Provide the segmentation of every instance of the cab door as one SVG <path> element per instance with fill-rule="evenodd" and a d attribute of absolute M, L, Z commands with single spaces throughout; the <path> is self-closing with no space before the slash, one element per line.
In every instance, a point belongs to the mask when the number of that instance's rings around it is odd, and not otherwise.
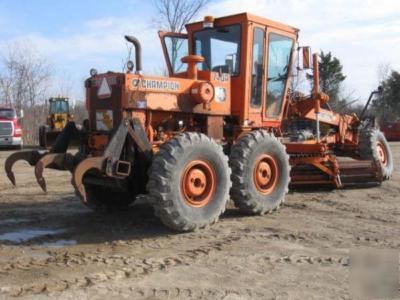
<path fill-rule="evenodd" d="M 262 121 L 263 101 L 264 97 L 265 83 L 265 69 L 266 61 L 265 63 L 266 55 L 266 27 L 259 25 L 251 26 L 250 34 L 252 37 L 252 41 L 250 45 L 250 59 L 251 63 L 250 70 L 250 81 L 249 104 L 248 111 L 249 115 L 248 118 L 252 125 L 256 127 L 261 127 Z"/>
<path fill-rule="evenodd" d="M 186 71 L 186 66 L 181 62 L 181 58 L 188 55 L 188 38 L 187 34 L 168 32 L 159 31 L 159 35 L 163 49 L 164 55 L 166 62 L 169 74 L 171 76 L 181 73 Z"/>
<path fill-rule="evenodd" d="M 272 28 L 268 28 L 266 33 L 267 53 L 266 67 L 265 70 L 266 78 L 264 87 L 263 106 L 262 118 L 264 127 L 279 127 L 281 122 L 284 109 L 283 109 L 287 101 L 287 93 L 290 73 L 293 60 L 294 47 L 296 35 Z"/>

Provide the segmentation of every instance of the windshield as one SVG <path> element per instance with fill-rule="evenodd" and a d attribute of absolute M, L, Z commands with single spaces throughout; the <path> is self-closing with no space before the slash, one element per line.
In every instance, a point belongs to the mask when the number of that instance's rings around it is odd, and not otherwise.
<path fill-rule="evenodd" d="M 16 118 L 16 114 L 14 110 L 12 109 L 0 109 L 0 118 L 12 119 Z"/>
<path fill-rule="evenodd" d="M 50 112 L 51 114 L 58 113 L 67 113 L 69 112 L 68 103 L 67 101 L 61 100 L 53 100 L 55 101 L 50 101 Z"/>
<path fill-rule="evenodd" d="M 240 48 L 241 29 L 240 25 L 231 25 L 229 26 L 207 29 L 202 30 L 194 33 L 193 37 L 194 39 L 194 54 L 203 56 L 205 58 L 205 62 L 199 65 L 201 70 L 210 70 L 216 72 L 228 73 L 232 75 L 238 75 L 240 68 Z"/>

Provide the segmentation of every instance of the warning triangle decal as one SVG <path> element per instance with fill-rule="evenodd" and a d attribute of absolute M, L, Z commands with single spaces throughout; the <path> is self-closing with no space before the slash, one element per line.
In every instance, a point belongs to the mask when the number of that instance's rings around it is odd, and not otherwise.
<path fill-rule="evenodd" d="M 98 94 L 97 92 L 99 98 L 108 98 L 110 97 L 112 93 L 110 85 L 108 83 L 107 79 L 104 77 L 101 82 L 101 84 L 98 90 Z"/>

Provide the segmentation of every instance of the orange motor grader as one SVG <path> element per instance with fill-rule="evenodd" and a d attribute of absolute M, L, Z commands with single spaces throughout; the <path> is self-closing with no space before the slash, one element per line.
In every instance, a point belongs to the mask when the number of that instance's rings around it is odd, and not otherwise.
<path fill-rule="evenodd" d="M 298 29 L 246 13 L 218 18 L 207 17 L 202 21 L 186 25 L 187 34 L 159 32 L 169 72 L 168 78 L 144 75 L 142 69 L 141 46 L 137 38 L 125 36 L 135 47 L 136 70 L 130 61 L 126 73 L 109 72 L 100 74 L 92 68 L 90 78 L 86 80 L 86 102 L 89 118 L 79 130 L 73 122 L 69 122 L 49 152 L 28 151 L 15 153 L 6 160 L 5 169 L 10 180 L 15 184 L 12 166 L 18 160 L 25 160 L 34 167 L 37 181 L 45 191 L 44 168 L 68 170 L 73 174 L 73 185 L 84 204 L 96 210 L 128 207 L 138 194 L 144 194 L 163 223 L 177 231 L 188 231 L 207 226 L 217 221 L 230 198 L 243 213 L 263 214 L 279 207 L 290 185 L 326 184 L 340 187 L 356 183 L 380 183 L 391 176 L 393 163 L 390 149 L 383 135 L 354 115 L 340 115 L 329 109 L 329 97 L 319 89 L 318 59 L 313 55 L 314 88 L 310 96 L 304 96 L 289 90 L 292 66 L 297 55 L 302 58 L 304 68 L 311 68 L 310 48 L 297 48 Z M 70 143 L 79 140 L 79 151 L 73 155 L 67 152 Z"/>

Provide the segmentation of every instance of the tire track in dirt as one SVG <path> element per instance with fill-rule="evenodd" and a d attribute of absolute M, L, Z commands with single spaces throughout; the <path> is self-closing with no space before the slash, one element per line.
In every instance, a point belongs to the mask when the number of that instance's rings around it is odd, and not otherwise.
<path fill-rule="evenodd" d="M 301 255 L 295 254 L 297 255 L 273 256 L 262 256 L 255 259 L 258 261 L 262 261 L 273 264 L 305 264 L 309 265 L 330 266 L 338 266 L 345 267 L 349 266 L 349 256 L 325 256 Z"/>
<path fill-rule="evenodd" d="M 351 203 L 345 203 L 334 200 L 327 198 L 327 195 L 322 195 L 320 196 L 316 195 L 307 200 L 307 203 L 302 203 L 296 202 L 290 203 L 286 202 L 284 206 L 292 209 L 299 210 L 307 209 L 308 211 L 312 210 L 319 214 L 328 214 L 332 213 L 341 214 L 341 212 L 349 213 L 351 214 L 341 215 L 343 217 L 349 217 L 354 218 L 354 216 L 359 219 L 369 220 L 378 221 L 376 222 L 395 224 L 400 222 L 396 216 L 396 212 L 390 212 L 392 213 L 383 212 L 385 213 L 384 217 L 376 215 L 376 212 L 366 211 L 365 208 L 367 206 L 362 207 L 358 206 L 356 207 L 351 205 Z M 382 196 L 377 196 L 372 194 L 368 194 L 368 198 L 375 200 L 382 200 Z M 328 210 L 322 210 L 318 207 L 324 207 L 331 208 Z M 395 216 L 395 218 L 389 217 L 391 216 Z"/>
<path fill-rule="evenodd" d="M 240 240 L 254 237 L 230 234 L 230 235 L 207 245 L 194 248 L 175 255 L 162 258 L 153 258 L 139 259 L 135 256 L 113 255 L 106 256 L 80 253 L 81 254 L 72 254 L 64 253 L 44 259 L 35 259 L 31 258 L 25 261 L 19 261 L 5 267 L 0 271 L 4 274 L 16 269 L 25 271 L 29 271 L 35 268 L 46 267 L 52 264 L 58 267 L 64 268 L 76 266 L 95 265 L 104 267 L 111 266 L 117 266 L 117 269 L 100 272 L 95 272 L 80 276 L 61 280 L 49 279 L 39 283 L 20 286 L 7 286 L 0 289 L 2 293 L 12 296 L 22 296 L 36 294 L 60 292 L 70 289 L 74 289 L 87 288 L 103 282 L 132 278 L 138 279 L 156 272 L 183 265 L 191 265 L 208 258 L 212 252 L 218 252 L 222 251 L 227 247 Z M 255 258 L 265 263 L 280 264 L 297 264 L 318 265 L 325 266 L 329 265 L 348 266 L 348 258 L 346 257 L 291 255 L 293 256 L 266 256 Z M 303 240 L 303 238 L 298 238 L 293 234 L 286 234 L 280 235 L 275 233 L 267 236 L 269 238 L 274 238 L 288 240 L 292 241 Z M 249 296 L 253 296 L 254 292 L 250 292 Z M 242 297 L 247 295 L 239 294 Z M 148 293 L 141 290 L 144 294 Z"/>
<path fill-rule="evenodd" d="M 136 287 L 118 288 L 111 291 L 107 289 L 105 290 L 109 295 L 110 298 L 127 299 L 203 299 L 207 300 L 212 299 L 270 299 L 277 299 L 273 292 L 261 292 L 257 290 L 245 289 L 226 289 L 222 287 L 216 288 L 182 288 L 174 286 L 158 288 L 146 287 Z M 97 287 L 97 291 L 101 290 L 101 286 Z M 56 294 L 50 294 L 50 296 L 56 296 Z"/>
<path fill-rule="evenodd" d="M 25 257 L 14 262 L 10 262 L 0 267 L 0 274 L 6 274 L 6 273 L 16 269 L 24 270 L 28 271 L 36 267 L 51 266 L 66 267 L 92 265 L 126 265 L 130 263 L 132 258 L 137 258 L 134 256 L 129 256 L 110 254 L 112 255 L 101 255 L 93 253 L 88 253 L 81 251 L 77 253 L 72 253 L 67 250 L 62 252 L 55 250 L 46 250 L 47 257 L 36 258 L 34 257 Z M 239 237 L 237 233 L 229 231 L 229 232 L 222 235 L 218 233 L 202 233 L 195 236 L 191 235 L 180 235 L 169 237 L 165 240 L 153 239 L 142 241 L 121 241 L 119 240 L 111 242 L 109 250 L 114 252 L 118 251 L 118 247 L 126 247 L 135 249 L 140 248 L 156 250 L 159 249 L 168 248 L 179 243 L 185 244 L 189 240 L 202 240 L 209 241 L 211 239 L 216 241 L 213 245 L 219 249 L 224 245 L 225 241 Z M 207 246 L 203 246 L 198 249 L 200 249 Z M 194 250 L 186 250 L 189 252 Z"/>
<path fill-rule="evenodd" d="M 283 229 L 279 229 L 266 227 L 262 229 L 253 230 L 249 228 L 243 229 L 238 229 L 245 234 L 241 237 L 244 239 L 254 240 L 258 242 L 268 242 L 277 241 L 295 243 L 313 247 L 316 244 L 323 242 L 327 242 L 331 245 L 339 246 L 342 248 L 349 248 L 356 245 L 365 246 L 383 247 L 388 248 L 396 249 L 400 248 L 400 242 L 393 241 L 371 235 L 372 236 L 355 235 L 348 233 L 343 233 L 344 237 L 339 235 L 338 236 L 336 231 L 331 234 L 327 232 L 324 233 L 311 231 L 297 232 L 287 232 Z"/>
<path fill-rule="evenodd" d="M 49 279 L 39 283 L 24 285 L 20 287 L 16 286 L 4 286 L 0 288 L 0 291 L 11 296 L 17 296 L 65 291 L 70 288 L 84 288 L 92 286 L 100 282 L 130 278 L 139 278 L 153 273 L 159 271 L 164 271 L 172 267 L 186 265 L 190 265 L 208 257 L 212 251 L 221 251 L 226 247 L 240 240 L 241 236 L 230 236 L 203 246 L 197 247 L 174 255 L 163 258 L 153 258 L 139 259 L 134 256 L 129 256 L 115 255 L 106 257 L 98 255 L 90 255 L 86 258 L 84 254 L 78 255 L 73 255 L 65 254 L 53 259 L 37 260 L 31 259 L 25 264 L 11 264 L 0 270 L 4 274 L 17 269 L 28 271 L 36 267 L 44 266 L 49 267 L 49 264 L 53 264 L 59 267 L 67 267 L 75 265 L 82 265 L 95 264 L 104 266 L 119 265 L 127 265 L 124 267 L 120 267 L 115 270 L 97 272 L 79 276 L 71 279 Z"/>
<path fill-rule="evenodd" d="M 111 249 L 116 251 L 119 246 L 133 248 L 139 247 L 144 248 L 155 249 L 169 247 L 174 244 L 178 243 L 184 243 L 185 241 L 194 239 L 199 240 L 210 240 L 210 238 L 217 240 L 212 246 L 202 246 L 196 249 L 185 251 L 189 253 L 198 251 L 206 253 L 211 249 L 222 250 L 223 246 L 228 244 L 226 241 L 238 239 L 245 240 L 250 240 L 258 242 L 264 242 L 285 241 L 295 243 L 307 243 L 312 241 L 314 237 L 307 237 L 307 233 L 279 233 L 275 232 L 271 233 L 267 227 L 266 230 L 267 232 L 255 231 L 248 229 L 241 229 L 227 233 L 223 235 L 218 232 L 193 236 L 178 236 L 167 241 L 155 241 L 141 242 L 141 244 L 148 244 L 153 246 L 138 245 L 137 241 L 116 241 L 111 243 Z M 82 252 L 76 253 L 53 251 L 49 250 L 47 253 L 48 257 L 42 258 L 36 258 L 32 257 L 19 259 L 14 262 L 8 263 L 0 267 L 0 274 L 6 274 L 14 270 L 19 270 L 28 271 L 36 268 L 56 266 L 57 267 L 68 267 L 92 265 L 101 266 L 114 265 L 125 266 L 136 262 L 136 256 L 131 256 L 117 255 L 113 254 L 109 255 L 102 255 Z M 324 236 L 325 240 L 329 238 Z"/>
<path fill-rule="evenodd" d="M 213 246 L 203 247 L 187 251 L 174 257 L 168 257 L 161 259 L 148 259 L 132 261 L 131 266 L 108 271 L 91 273 L 85 276 L 76 277 L 69 280 L 56 280 L 52 279 L 39 283 L 31 285 L 25 285 L 21 287 L 2 287 L 0 291 L 11 296 L 24 296 L 36 294 L 62 292 L 68 289 L 90 288 L 98 284 L 106 282 L 132 278 L 137 279 L 159 271 L 165 271 L 170 268 L 185 265 L 191 265 L 209 256 L 213 250 L 222 251 L 217 244 Z M 265 294 L 248 289 L 245 292 L 220 289 L 193 290 L 192 288 L 182 289 L 175 288 L 163 289 L 153 289 L 133 288 L 130 292 L 135 292 L 139 296 L 185 296 L 192 298 L 217 296 L 222 298 L 232 294 L 239 296 L 247 296 L 252 298 L 256 297 L 265 299 Z M 250 258 L 250 260 L 255 260 L 259 263 L 269 263 L 275 265 L 281 264 L 288 265 L 317 265 L 321 267 L 333 266 L 342 267 L 347 267 L 350 259 L 346 256 L 319 256 L 297 255 L 289 256 L 265 256 Z M 221 242 L 230 244 L 238 239 Z"/>
<path fill-rule="evenodd" d="M 130 278 L 138 278 L 173 267 L 193 264 L 207 257 L 214 251 L 223 251 L 226 247 L 239 240 L 253 240 L 264 242 L 282 241 L 296 243 L 303 243 L 314 242 L 322 238 L 326 240 L 330 239 L 329 235 L 314 234 L 309 232 L 287 233 L 276 232 L 276 229 L 267 227 L 262 231 L 255 231 L 249 228 L 244 228 L 231 232 L 225 232 L 223 237 L 218 231 L 192 235 L 181 235 L 170 237 L 167 243 L 174 243 L 178 241 L 197 239 L 201 240 L 213 238 L 218 240 L 214 242 L 163 258 L 155 258 L 139 259 L 135 256 L 113 255 L 85 254 L 84 252 L 72 254 L 67 252 L 63 253 L 47 251 L 50 257 L 44 258 L 25 258 L 1 267 L 0 274 L 5 276 L 14 271 L 29 271 L 46 267 L 67 268 L 91 265 L 103 267 L 112 266 L 118 269 L 101 272 L 95 272 L 65 280 L 59 280 L 49 279 L 43 282 L 31 285 L 1 287 L 0 291 L 11 296 L 17 296 L 65 291 L 71 288 L 87 288 L 101 282 Z M 348 266 L 348 258 L 343 256 L 318 256 L 292 255 L 290 256 L 266 256 L 255 258 L 260 261 L 275 264 L 290 264 L 297 265 L 301 264 L 326 266 L 330 265 L 343 266 Z M 375 238 L 356 236 L 356 243 L 372 244 L 382 246 L 398 247 L 398 244 Z M 137 241 L 122 243 L 115 242 L 115 246 L 138 247 Z M 165 245 L 165 240 L 161 244 Z"/>
<path fill-rule="evenodd" d="M 303 232 L 301 233 L 287 233 L 281 234 L 277 233 L 269 234 L 265 235 L 265 239 L 267 239 L 270 241 L 285 241 L 302 244 L 309 245 L 315 244 L 317 242 L 325 241 L 331 244 L 340 245 L 346 248 L 353 246 L 369 246 L 387 248 L 396 249 L 400 249 L 400 242 L 390 241 L 392 240 L 382 239 L 381 237 L 357 235 L 356 236 L 350 235 L 346 238 L 341 239 L 336 236 L 325 233 L 321 234 L 316 232 Z M 255 233 L 248 236 L 242 238 L 252 238 L 258 240 L 259 235 Z"/>

